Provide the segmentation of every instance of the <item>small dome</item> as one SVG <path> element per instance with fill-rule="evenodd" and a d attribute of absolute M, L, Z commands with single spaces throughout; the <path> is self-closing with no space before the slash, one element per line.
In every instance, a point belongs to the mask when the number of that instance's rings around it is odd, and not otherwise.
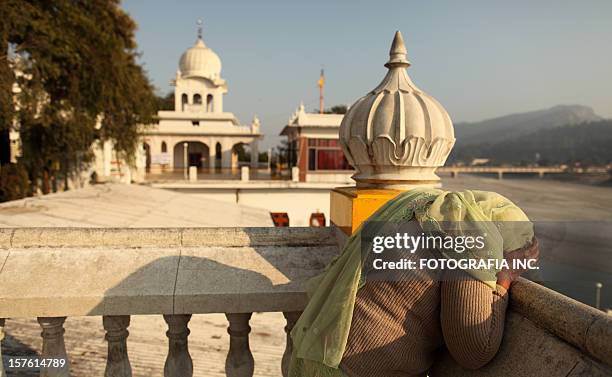
<path fill-rule="evenodd" d="M 443 107 L 432 97 L 422 91 L 413 84 L 406 71 L 410 64 L 406 57 L 406 50 L 401 33 L 397 31 L 390 52 L 390 59 L 385 65 L 389 70 L 382 82 L 373 90 L 350 107 L 343 119 L 340 128 L 340 141 L 348 161 L 358 171 L 353 177 L 359 187 L 384 187 L 407 188 L 418 186 L 439 186 L 439 177 L 434 173 L 437 167 L 443 166 L 455 142 L 453 126 L 450 117 Z"/>
<path fill-rule="evenodd" d="M 187 50 L 180 58 L 179 67 L 182 77 L 201 77 L 215 80 L 220 78 L 221 68 L 221 61 L 218 55 L 205 45 L 202 39 L 199 37 L 195 45 Z"/>

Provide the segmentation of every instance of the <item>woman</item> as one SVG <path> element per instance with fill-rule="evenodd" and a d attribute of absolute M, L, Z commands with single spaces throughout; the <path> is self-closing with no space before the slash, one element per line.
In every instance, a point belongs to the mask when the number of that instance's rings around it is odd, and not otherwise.
<path fill-rule="evenodd" d="M 432 365 L 435 350 L 444 344 L 458 363 L 467 368 L 477 369 L 491 360 L 497 351 L 502 338 L 509 287 L 522 271 L 511 268 L 495 269 L 417 271 L 407 279 L 372 278 L 370 265 L 373 255 L 367 250 L 361 250 L 362 227 L 348 241 L 340 256 L 331 263 L 323 274 L 311 282 L 310 301 L 291 333 L 294 344 L 294 351 L 289 373 L 290 377 L 369 377 L 424 376 Z M 485 247 L 472 247 L 463 254 L 447 249 L 421 248 L 409 258 L 418 259 L 484 259 L 505 260 L 538 258 L 538 245 L 533 233 L 533 226 L 521 209 L 499 194 L 479 191 L 449 192 L 431 189 L 416 189 L 401 194 L 382 207 L 369 220 L 375 235 L 385 224 L 410 221 L 416 221 L 425 235 L 445 235 L 454 237 L 477 234 L 486 236 Z"/>

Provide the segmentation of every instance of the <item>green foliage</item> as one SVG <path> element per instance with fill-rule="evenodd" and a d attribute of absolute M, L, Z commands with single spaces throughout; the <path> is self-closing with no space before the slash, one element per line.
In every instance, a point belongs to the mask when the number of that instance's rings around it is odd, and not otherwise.
<path fill-rule="evenodd" d="M 138 137 L 138 124 L 150 122 L 156 106 L 151 84 L 137 61 L 138 56 L 134 39 L 135 23 L 120 7 L 118 0 L 58 0 L 54 1 L 30 0 L 5 0 L 0 7 L 3 22 L 0 31 L 0 39 L 4 44 L 3 58 L 0 62 L 0 124 L 6 128 L 15 110 L 4 97 L 15 79 L 13 68 L 24 73 L 15 77 L 22 91 L 15 99 L 20 105 L 16 115 L 19 122 L 24 154 L 24 162 L 34 183 L 60 171 L 66 176 L 71 172 L 80 170 L 91 158 L 91 144 L 97 139 L 112 140 L 116 149 L 128 159 L 133 155 Z"/>
<path fill-rule="evenodd" d="M 344 114 L 346 113 L 348 109 L 346 105 L 335 105 L 328 109 L 324 109 L 323 113 L 326 114 Z"/>
<path fill-rule="evenodd" d="M 23 198 L 27 196 L 30 185 L 26 169 L 22 165 L 16 164 L 5 164 L 0 167 L 0 202 L 14 200 Z"/>
<path fill-rule="evenodd" d="M 241 162 L 245 162 L 250 161 L 250 152 L 246 152 L 245 145 L 241 143 L 238 144 L 234 145 L 233 149 L 237 156 L 237 160 Z"/>
<path fill-rule="evenodd" d="M 175 99 L 174 92 L 171 92 L 166 95 L 162 97 L 158 96 L 156 98 L 157 106 L 157 110 L 167 111 L 171 111 L 174 110 L 175 104 Z"/>

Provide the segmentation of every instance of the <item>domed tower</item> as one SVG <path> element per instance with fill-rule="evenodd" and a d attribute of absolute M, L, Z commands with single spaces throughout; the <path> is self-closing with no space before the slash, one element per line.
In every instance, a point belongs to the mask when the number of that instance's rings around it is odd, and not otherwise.
<path fill-rule="evenodd" d="M 410 64 L 406 57 L 406 50 L 401 33 L 397 31 L 395 35 L 390 52 L 390 59 L 385 65 L 388 69 L 386 76 L 378 86 L 351 106 L 341 123 L 339 135 L 341 145 L 349 162 L 358 171 L 353 177 L 357 183 L 357 187 L 387 188 L 406 189 L 418 186 L 439 186 L 439 177 L 434 173 L 437 167 L 443 166 L 455 142 L 453 126 L 450 117 L 443 107 L 435 99 L 418 88 L 411 80 L 406 71 Z"/>
<path fill-rule="evenodd" d="M 434 173 L 438 167 L 443 166 L 455 142 L 454 131 L 450 117 L 443 107 L 432 97 L 420 90 L 411 80 L 406 71 L 410 64 L 406 57 L 406 50 L 402 36 L 398 30 L 395 35 L 390 52 L 390 58 L 386 64 L 388 72 L 380 84 L 350 107 L 340 125 L 339 140 L 347 160 L 357 171 L 353 176 L 357 187 L 337 187 L 331 192 L 330 209 L 330 221 L 347 234 L 351 234 L 379 208 L 403 191 L 419 187 L 440 187 L 440 178 Z"/>
<path fill-rule="evenodd" d="M 181 112 L 212 112 L 216 113 L 223 112 L 222 99 L 223 94 L 227 93 L 227 86 L 225 81 L 221 77 L 221 70 L 222 66 L 221 61 L 218 55 L 204 43 L 202 36 L 202 30 L 200 26 L 198 29 L 198 36 L 195 45 L 184 52 L 180 58 L 179 63 L 179 70 L 177 71 L 176 78 L 173 83 L 176 87 L 175 92 L 175 110 Z"/>

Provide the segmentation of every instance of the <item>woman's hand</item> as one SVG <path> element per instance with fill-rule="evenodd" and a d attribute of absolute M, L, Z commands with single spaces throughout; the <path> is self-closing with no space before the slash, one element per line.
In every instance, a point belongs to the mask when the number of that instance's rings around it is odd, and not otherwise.
<path fill-rule="evenodd" d="M 519 260 L 538 259 L 539 255 L 539 244 L 537 239 L 534 235 L 532 242 L 524 247 L 523 248 L 511 251 L 504 254 L 504 258 L 508 263 L 509 267 L 501 270 L 497 275 L 497 284 L 503 286 L 507 291 L 511 285 L 520 275 L 526 271 L 526 269 L 513 269 L 514 264 L 513 261 L 518 259 Z"/>

